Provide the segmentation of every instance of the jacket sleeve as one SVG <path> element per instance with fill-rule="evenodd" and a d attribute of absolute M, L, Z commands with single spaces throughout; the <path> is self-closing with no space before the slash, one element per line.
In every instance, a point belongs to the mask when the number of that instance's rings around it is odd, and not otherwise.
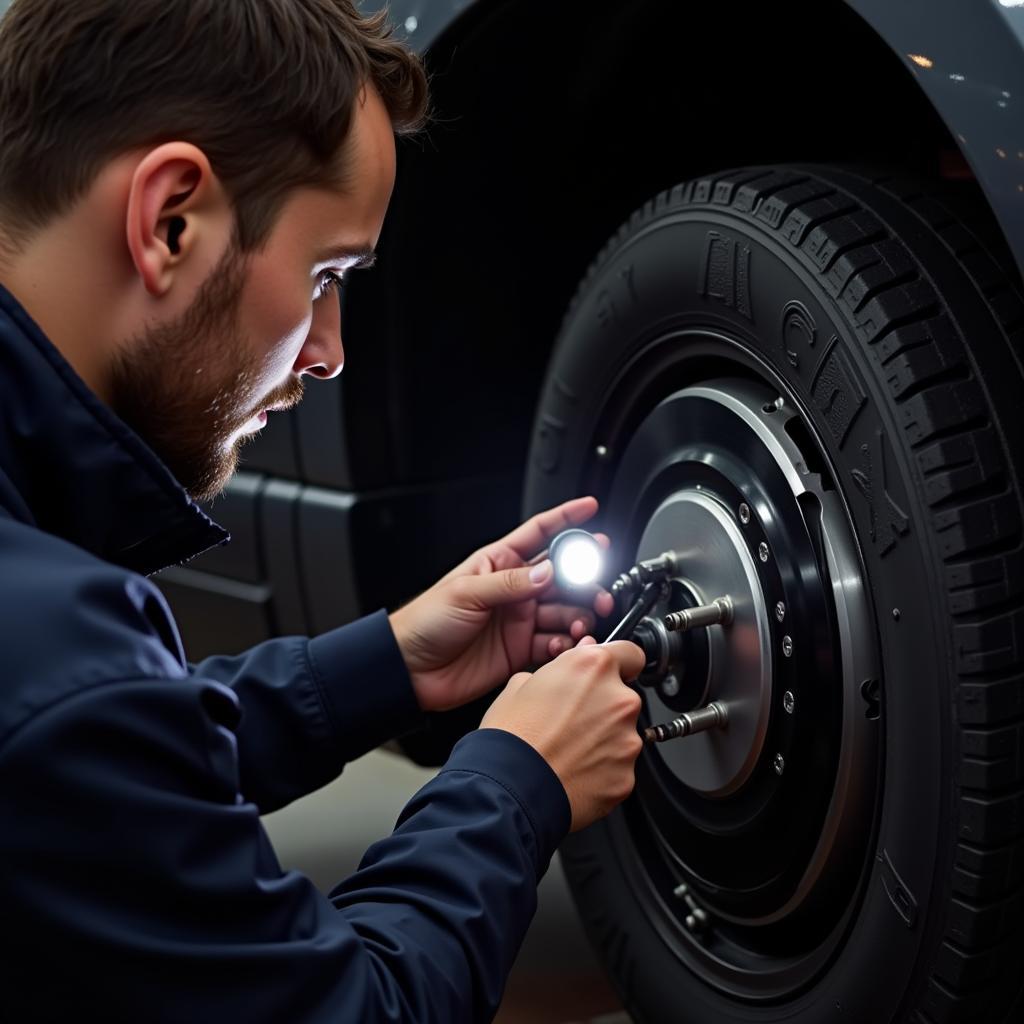
<path fill-rule="evenodd" d="M 80 1019 L 318 1024 L 489 1021 L 497 1009 L 505 979 L 535 907 L 535 887 L 570 822 L 568 802 L 556 775 L 529 745 L 502 730 L 482 730 L 463 738 L 445 767 L 406 807 L 393 834 L 371 847 L 357 872 L 324 898 L 303 875 L 281 871 L 253 804 L 239 796 L 235 736 L 239 702 L 229 689 L 196 678 L 107 684 L 74 695 L 36 716 L 0 749 L 0 879 L 7 939 L 17 939 L 5 956 L 5 1006 L 15 1020 Z M 323 822 L 327 831 L 345 828 L 337 820 Z"/>
<path fill-rule="evenodd" d="M 237 731 L 241 792 L 266 814 L 334 780 L 349 761 L 412 729 L 423 720 L 407 670 L 385 611 L 381 611 L 311 640 L 298 636 L 267 641 L 236 657 L 212 657 L 190 668 L 197 677 L 218 681 L 236 692 L 243 711 Z"/>

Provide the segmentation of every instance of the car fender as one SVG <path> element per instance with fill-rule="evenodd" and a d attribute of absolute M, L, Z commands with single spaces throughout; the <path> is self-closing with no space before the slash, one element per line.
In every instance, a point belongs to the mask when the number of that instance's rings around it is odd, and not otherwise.
<path fill-rule="evenodd" d="M 957 143 L 997 217 L 1020 269 L 1024 272 L 1024 35 L 1024 0 L 989 0 L 969 5 L 951 0 L 899 0 L 844 0 L 909 67 L 919 85 Z M 472 8 L 475 17 L 485 17 L 487 8 L 497 6 L 496 0 L 393 0 L 388 6 L 399 32 L 419 52 L 426 53 L 444 34 L 460 31 L 460 22 Z M 828 51 L 808 58 L 827 63 Z M 380 3 L 368 2 L 364 9 L 380 8 Z"/>

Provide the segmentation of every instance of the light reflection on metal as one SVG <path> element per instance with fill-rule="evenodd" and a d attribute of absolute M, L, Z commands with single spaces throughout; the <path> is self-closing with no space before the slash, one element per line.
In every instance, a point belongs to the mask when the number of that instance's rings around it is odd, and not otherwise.
<path fill-rule="evenodd" d="M 959 82 L 965 81 L 965 75 L 958 73 L 950 73 L 948 77 L 951 80 Z"/>
<path fill-rule="evenodd" d="M 1005 7 L 1010 8 L 1020 7 L 1024 6 L 1024 0 L 999 0 L 1000 4 Z"/>
<path fill-rule="evenodd" d="M 929 58 L 923 55 L 915 54 L 908 54 L 909 59 L 918 66 L 928 69 L 933 67 L 934 62 Z"/>
<path fill-rule="evenodd" d="M 1006 157 L 1006 153 L 1002 148 L 996 147 L 995 151 L 998 156 L 1003 159 L 1007 158 Z"/>

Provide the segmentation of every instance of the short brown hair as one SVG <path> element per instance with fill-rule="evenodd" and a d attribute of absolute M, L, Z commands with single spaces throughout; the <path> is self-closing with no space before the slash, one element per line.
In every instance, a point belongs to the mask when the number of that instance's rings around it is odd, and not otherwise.
<path fill-rule="evenodd" d="M 12 240 L 29 235 L 69 208 L 88 188 L 106 161 L 133 149 L 179 139 L 202 149 L 234 201 L 239 246 L 251 250 L 266 239 L 282 202 L 293 188 L 335 182 L 357 95 L 368 81 L 380 92 L 397 132 L 417 129 L 426 114 L 427 82 L 418 58 L 392 37 L 384 14 L 364 18 L 351 0 L 15 0 L 0 24 L 0 217 Z"/>

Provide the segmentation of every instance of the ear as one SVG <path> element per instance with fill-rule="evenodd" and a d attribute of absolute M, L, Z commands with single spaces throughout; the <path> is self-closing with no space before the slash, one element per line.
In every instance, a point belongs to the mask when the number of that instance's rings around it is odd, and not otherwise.
<path fill-rule="evenodd" d="M 213 254 L 223 252 L 234 221 L 225 192 L 213 173 L 205 154 L 189 143 L 174 142 L 161 145 L 145 154 L 137 166 L 131 180 L 126 217 L 127 245 L 137 272 L 147 292 L 156 298 L 165 295 L 185 269 L 202 262 L 214 262 Z M 204 253 L 211 258 L 207 261 L 198 258 Z"/>

